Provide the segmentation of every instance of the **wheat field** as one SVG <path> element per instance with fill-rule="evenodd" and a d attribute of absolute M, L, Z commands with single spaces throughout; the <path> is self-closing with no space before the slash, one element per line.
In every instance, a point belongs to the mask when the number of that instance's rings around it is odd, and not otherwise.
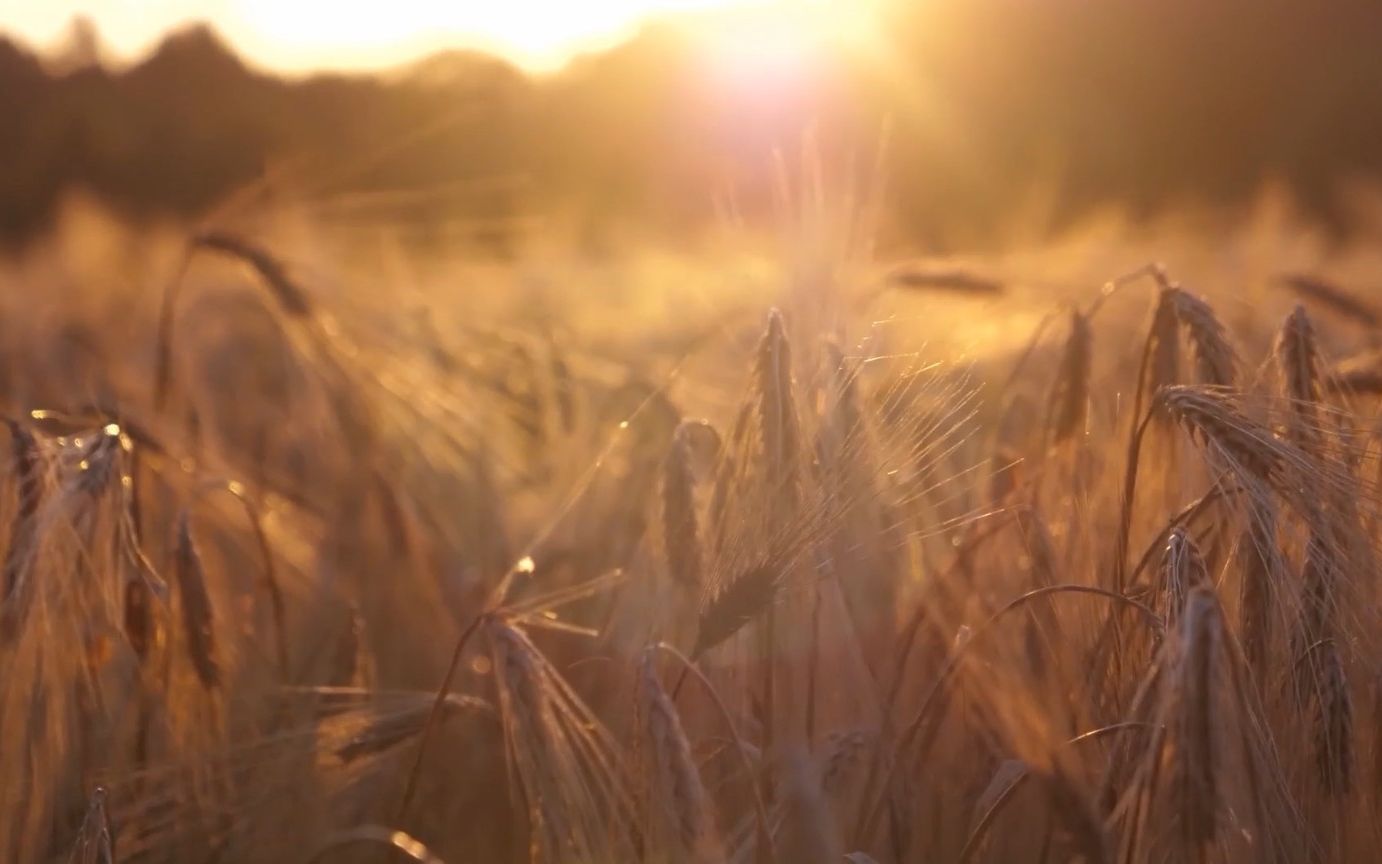
<path fill-rule="evenodd" d="M 133 232 L 79 211 L 47 245 L 0 269 L 4 462 L 0 501 L 0 860 L 20 862 L 821 862 L 1358 862 L 1376 860 L 1382 799 L 1382 674 L 1378 566 L 1382 309 L 1366 294 L 1379 257 L 1366 243 L 1332 246 L 1271 207 L 1228 232 L 1094 223 L 1057 240 L 970 259 L 889 261 L 873 252 L 856 207 L 797 206 L 774 244 L 732 244 L 694 261 L 640 249 L 611 263 L 552 252 L 505 264 L 413 260 L 394 247 L 335 244 L 295 215 L 243 227 Z"/>

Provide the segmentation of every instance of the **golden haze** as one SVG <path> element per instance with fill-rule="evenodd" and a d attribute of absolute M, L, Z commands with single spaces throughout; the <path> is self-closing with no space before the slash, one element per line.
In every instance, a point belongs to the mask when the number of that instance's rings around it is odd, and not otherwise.
<path fill-rule="evenodd" d="M 8 0 L 0 3 L 0 31 L 8 31 L 40 47 L 61 41 L 75 15 L 89 18 L 117 58 L 133 58 L 148 50 L 170 29 L 193 22 L 210 23 L 250 60 L 265 68 L 290 73 L 324 70 L 374 70 L 396 66 L 443 49 L 469 47 L 497 54 L 533 72 L 556 69 L 577 54 L 607 48 L 632 35 L 643 24 L 663 18 L 711 13 L 737 15 L 758 29 L 752 37 L 765 53 L 780 52 L 805 20 L 818 19 L 826 13 L 837 20 L 860 15 L 869 0 L 599 0 L 504 0 L 498 3 L 443 0 L 398 0 L 386 4 L 329 2 L 325 0 L 101 0 L 50 0 L 38 3 Z"/>

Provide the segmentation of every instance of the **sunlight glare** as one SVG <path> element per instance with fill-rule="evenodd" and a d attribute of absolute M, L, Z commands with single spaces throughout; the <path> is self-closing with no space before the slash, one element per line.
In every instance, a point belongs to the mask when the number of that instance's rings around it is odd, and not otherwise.
<path fill-rule="evenodd" d="M 757 94 L 770 97 L 806 87 L 831 62 L 843 53 L 869 49 L 870 5 L 864 0 L 845 2 L 841 0 L 772 0 L 768 2 L 741 2 L 718 14 L 708 15 L 696 32 L 708 76 L 720 87 L 747 95 Z"/>
<path fill-rule="evenodd" d="M 555 68 L 577 53 L 604 48 L 632 35 L 645 21 L 668 14 L 701 12 L 756 5 L 745 0 L 591 0 L 587 2 L 552 2 L 548 0 L 507 0 L 489 3 L 457 3 L 452 0 L 394 0 L 386 5 L 303 2 L 285 3 L 278 0 L 239 0 L 238 16 L 264 47 L 279 56 L 291 53 L 354 56 L 355 62 L 373 65 L 388 56 L 415 56 L 447 44 L 461 44 L 498 53 L 527 68 L 537 70 Z M 816 5 L 809 0 L 795 0 L 794 6 Z"/>

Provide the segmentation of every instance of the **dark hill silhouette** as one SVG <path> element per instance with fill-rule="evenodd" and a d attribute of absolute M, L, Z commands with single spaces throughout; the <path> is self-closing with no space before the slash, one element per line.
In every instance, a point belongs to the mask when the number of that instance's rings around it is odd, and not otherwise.
<path fill-rule="evenodd" d="M 513 107 L 529 98 L 530 83 L 516 70 L 493 59 L 450 54 L 436 58 L 430 73 L 389 78 L 324 74 L 300 80 L 282 79 L 248 68 L 209 28 L 198 26 L 170 34 L 146 60 L 116 73 L 94 65 L 61 75 L 48 75 L 37 57 L 7 41 L 0 41 L 0 104 L 11 119 L 11 134 L 0 136 L 0 234 L 21 241 L 46 225 L 61 188 L 80 185 L 133 216 L 174 215 L 194 217 L 280 163 L 287 183 L 315 192 L 426 187 L 514 171 L 521 154 L 514 148 Z"/>
<path fill-rule="evenodd" d="M 890 204 L 898 225 L 921 236 L 958 225 L 980 238 L 1037 182 L 1055 189 L 1055 217 L 1067 218 L 1109 202 L 1143 213 L 1189 198 L 1231 206 L 1249 201 L 1265 178 L 1281 178 L 1325 221 L 1343 226 L 1334 195 L 1347 180 L 1382 175 L 1382 80 L 1376 47 L 1382 44 L 1382 6 L 1350 2 L 1292 3 L 1045 0 L 931 0 L 895 4 L 879 56 L 830 63 L 810 95 L 736 93 L 708 86 L 694 41 L 676 26 L 651 26 L 623 46 L 576 60 L 557 75 L 532 80 L 501 60 L 470 52 L 446 52 L 389 75 L 322 75 L 287 80 L 247 66 L 207 27 L 173 32 L 144 62 L 114 71 L 89 63 L 57 73 L 21 46 L 0 38 L 0 238 L 19 243 L 47 225 L 63 188 L 86 187 L 131 216 L 197 216 L 268 171 L 289 192 L 322 198 L 413 190 L 390 215 L 424 224 L 459 219 L 495 222 L 547 208 L 670 231 L 705 223 L 720 192 L 733 188 L 745 213 L 767 208 L 771 195 L 769 152 L 778 145 L 793 152 L 807 127 L 827 161 L 868 153 L 886 116 L 891 121 Z M 353 219 L 360 210 L 324 211 Z"/>

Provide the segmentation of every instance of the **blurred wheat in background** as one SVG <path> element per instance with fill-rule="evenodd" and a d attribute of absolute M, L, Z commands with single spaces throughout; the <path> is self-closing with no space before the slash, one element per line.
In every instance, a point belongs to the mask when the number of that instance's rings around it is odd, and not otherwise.
<path fill-rule="evenodd" d="M 1368 69 L 1382 14 L 1348 10 L 1244 12 L 1245 4 L 879 3 L 849 14 L 830 0 L 735 5 L 648 25 L 624 42 L 532 72 L 477 54 L 445 55 L 400 69 L 280 77 L 243 63 L 207 29 L 181 30 L 141 61 L 112 57 L 88 22 L 60 53 L 0 43 L 0 105 L 17 122 L 0 141 L 0 443 L 0 860 L 19 862 L 878 862 L 1368 862 L 1382 843 L 1382 352 L 1382 210 L 1367 178 L 1382 166 L 1376 142 L 1382 80 Z"/>

